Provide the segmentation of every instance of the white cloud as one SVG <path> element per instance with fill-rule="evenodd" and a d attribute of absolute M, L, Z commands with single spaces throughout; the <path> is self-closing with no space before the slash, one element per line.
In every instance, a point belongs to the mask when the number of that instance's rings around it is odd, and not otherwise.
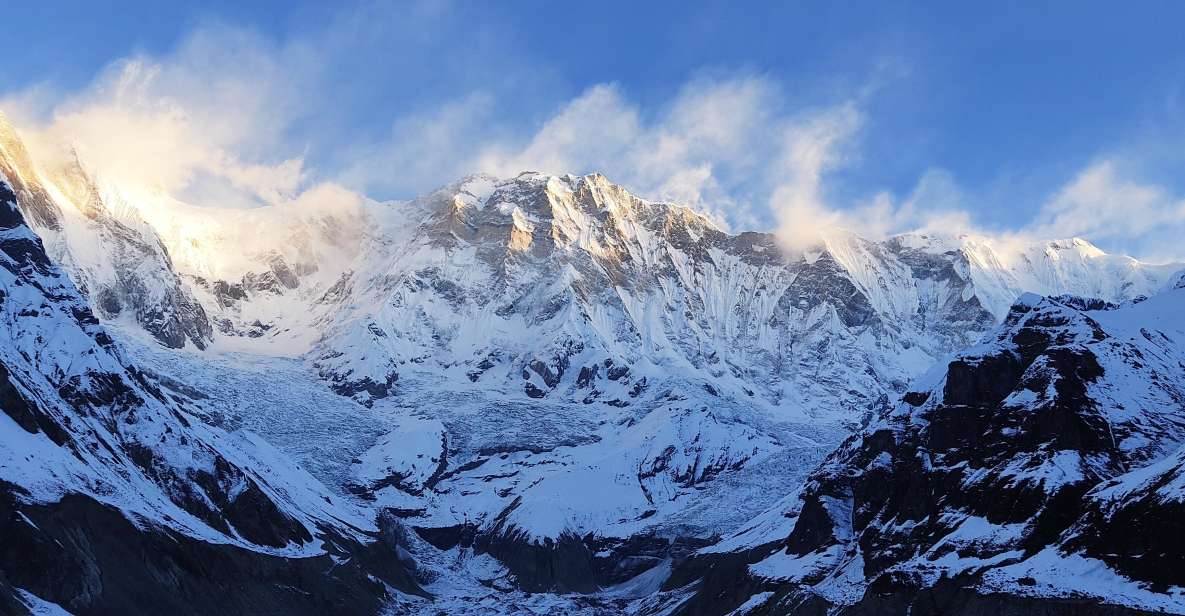
<path fill-rule="evenodd" d="M 787 108 L 785 96 L 771 79 L 751 74 L 692 79 L 662 105 L 644 109 L 616 84 L 596 84 L 544 114 L 533 130 L 521 128 L 530 116 L 506 116 L 520 104 L 495 90 L 471 89 L 447 102 L 397 114 L 384 139 L 332 142 L 339 152 L 321 157 L 335 162 L 319 170 L 307 163 L 304 145 L 292 139 L 293 126 L 317 123 L 317 114 L 334 106 L 326 75 L 351 58 L 351 39 L 380 36 L 384 25 L 360 18 L 347 18 L 323 33 L 278 44 L 234 28 L 208 27 L 195 31 L 175 51 L 160 57 L 139 56 L 116 62 L 86 90 L 58 99 L 25 93 L 20 103 L 40 102 L 43 108 L 21 124 L 40 141 L 75 144 L 92 168 L 121 182 L 140 184 L 197 204 L 242 207 L 291 200 L 318 180 L 329 179 L 362 190 L 408 198 L 472 172 L 483 171 L 508 178 L 528 169 L 558 174 L 601 172 L 645 197 L 688 204 L 733 229 L 778 228 L 793 233 L 812 224 L 852 226 L 869 220 L 826 202 L 826 174 L 846 164 L 865 119 L 853 101 L 841 101 L 833 107 L 806 111 Z M 394 66 L 411 66 L 411 56 L 393 57 Z M 448 63 L 468 65 L 481 59 L 451 57 Z M 866 210 L 880 212 L 887 207 L 883 198 Z M 895 225 L 885 224 L 860 228 L 878 232 Z M 523 80 L 512 71 L 507 80 Z"/>
<path fill-rule="evenodd" d="M 691 205 L 732 229 L 775 229 L 790 247 L 809 245 L 828 229 L 841 228 L 872 237 L 913 230 L 976 232 L 978 213 L 993 205 L 962 190 L 953 176 L 939 168 L 926 170 L 906 195 L 881 192 L 839 198 L 834 188 L 840 173 L 861 164 L 861 135 L 877 122 L 866 109 L 880 82 L 873 82 L 826 107 L 795 108 L 776 82 L 759 74 L 694 78 L 660 105 L 642 106 L 617 84 L 597 84 L 549 109 L 524 105 L 536 71 L 475 70 L 499 43 L 487 33 L 474 35 L 474 51 L 448 46 L 440 51 L 446 67 L 497 75 L 513 87 L 463 86 L 442 104 L 418 106 L 396 113 L 379 140 L 338 137 L 322 143 L 335 151 L 327 155 L 309 150 L 309 126 L 335 130 L 324 117 L 338 105 L 332 74 L 343 64 L 355 62 L 354 39 L 389 39 L 392 26 L 414 34 L 412 25 L 376 24 L 363 14 L 321 32 L 278 43 L 241 30 L 216 26 L 196 30 L 175 50 L 162 56 L 137 56 L 115 62 L 85 90 L 64 96 L 43 85 L 5 96 L 0 102 L 44 157 L 60 152 L 47 144 L 74 144 L 98 173 L 202 205 L 244 207 L 330 196 L 343 203 L 340 185 L 331 191 L 312 190 L 326 180 L 384 196 L 410 197 L 476 171 L 509 177 L 527 169 L 555 173 L 602 173 L 645 197 Z M 1106 247 L 1158 258 L 1183 257 L 1179 237 L 1185 230 L 1185 200 L 1162 187 L 1127 178 L 1114 160 L 1105 159 L 1087 168 L 1041 204 L 1031 222 L 1021 221 L 997 233 L 1032 238 L 1083 236 Z M 410 52 L 392 59 L 391 69 L 415 72 L 418 55 Z M 429 19 L 442 19 L 428 3 L 420 7 Z M 419 36 L 415 45 L 434 46 L 435 37 Z"/>
<path fill-rule="evenodd" d="M 553 117 L 546 121 L 530 141 L 520 151 L 510 152 L 504 144 L 488 145 L 477 163 L 482 170 L 505 176 L 512 176 L 525 169 L 550 173 L 583 172 L 615 166 L 614 162 L 629 154 L 642 132 L 636 108 L 624 101 L 614 85 L 601 84 L 593 87 L 566 105 Z"/>
<path fill-rule="evenodd" d="M 526 170 L 560 173 L 600 172 L 645 197 L 691 205 L 732 229 L 775 229 L 788 247 L 801 248 L 815 243 L 829 230 L 844 229 L 872 237 L 918 229 L 959 232 L 972 230 L 971 215 L 962 210 L 963 196 L 948 172 L 928 170 L 906 198 L 899 200 L 887 193 L 878 193 L 856 203 L 833 203 L 827 187 L 832 174 L 858 160 L 860 134 L 868 120 L 855 100 L 846 100 L 829 107 L 805 110 L 787 109 L 778 87 L 768 79 L 749 75 L 723 79 L 697 79 L 682 88 L 670 103 L 651 115 L 629 101 L 618 87 L 606 84 L 595 86 L 561 108 L 524 142 L 505 139 L 488 144 L 471 167 L 504 177 Z"/>
<path fill-rule="evenodd" d="M 344 177 L 350 183 L 422 192 L 464 174 L 481 171 L 508 178 L 528 170 L 559 174 L 600 172 L 650 198 L 680 202 L 708 211 L 722 221 L 756 223 L 756 218 L 736 206 L 735 190 L 762 171 L 762 163 L 776 152 L 776 140 L 764 131 L 778 103 L 772 87 L 764 80 L 748 77 L 720 81 L 698 80 L 688 85 L 659 113 L 649 119 L 615 84 L 597 84 L 563 104 L 525 135 L 497 122 L 494 100 L 486 93 L 474 94 L 427 113 L 410 115 L 396 122 L 387 141 L 363 149 Z"/>
<path fill-rule="evenodd" d="M 823 183 L 824 175 L 843 163 L 844 157 L 843 149 L 859 129 L 863 118 L 850 103 L 835 108 L 815 113 L 783 129 L 783 143 L 776 169 L 784 180 L 775 187 L 769 199 L 769 207 L 776 217 L 778 234 L 790 248 L 805 248 L 817 241 L 820 232 L 836 228 L 844 228 L 857 231 L 857 220 L 850 213 L 831 208 L 825 202 Z M 885 206 L 883 198 L 865 209 L 879 210 Z"/>
<path fill-rule="evenodd" d="M 1172 194 L 1164 187 L 1124 177 L 1117 161 L 1104 159 L 1089 166 L 1078 174 L 1047 201 L 1024 231 L 1034 237 L 1081 237 L 1155 260 L 1181 259 L 1184 255 L 1180 238 L 1185 236 L 1185 198 Z"/>
<path fill-rule="evenodd" d="M 965 198 L 951 174 L 941 169 L 928 169 L 919 179 L 909 194 L 901 200 L 885 190 L 854 203 L 837 204 L 828 198 L 827 187 L 828 175 L 850 163 L 855 154 L 855 140 L 866 119 L 853 103 L 849 103 L 807 114 L 785 128 L 783 153 L 777 166 L 784 180 L 775 187 L 769 197 L 769 209 L 776 216 L 777 232 L 784 245 L 793 250 L 802 250 L 817 244 L 824 235 L 839 230 L 852 232 L 872 239 L 909 231 L 926 231 L 952 234 L 976 232 L 972 216 L 965 208 Z"/>
<path fill-rule="evenodd" d="M 139 56 L 114 62 L 85 90 L 53 102 L 49 109 L 37 109 L 28 96 L 15 99 L 17 123 L 37 154 L 50 160 L 75 148 L 86 165 L 104 178 L 185 197 L 201 205 L 248 206 L 292 197 L 303 185 L 305 173 L 302 157 L 276 157 L 273 152 L 284 129 L 300 114 L 293 90 L 297 77 L 288 71 L 285 51 L 273 49 L 247 33 L 226 29 L 197 31 L 171 55 L 161 58 Z"/>
<path fill-rule="evenodd" d="M 413 113 L 401 117 L 394 122 L 386 139 L 349 148 L 345 169 L 339 175 L 338 180 L 361 190 L 370 190 L 406 197 L 427 191 L 475 171 L 473 160 L 491 121 L 493 101 L 490 95 L 478 92 L 428 111 Z"/>
<path fill-rule="evenodd" d="M 506 140 L 487 145 L 473 167 L 505 177 L 527 169 L 555 173 L 600 172 L 649 198 L 688 204 L 731 226 L 745 228 L 768 225 L 768 213 L 757 206 L 781 173 L 770 167 L 784 152 L 780 136 L 801 121 L 784 111 L 778 90 L 771 81 L 751 75 L 724 79 L 697 79 L 683 87 L 670 103 L 654 114 L 646 114 L 613 84 L 596 85 L 562 107 L 525 142 Z"/>

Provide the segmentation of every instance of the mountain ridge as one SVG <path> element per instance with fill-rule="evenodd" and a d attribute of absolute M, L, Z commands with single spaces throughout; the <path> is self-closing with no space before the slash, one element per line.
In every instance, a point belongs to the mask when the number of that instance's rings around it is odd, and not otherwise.
<path fill-rule="evenodd" d="M 0 180 L 0 416 L 4 447 L 0 449 L 0 592 L 5 610 L 46 600 L 74 612 L 145 611 L 149 604 L 185 614 L 283 607 L 296 613 L 377 607 L 389 587 L 423 593 L 398 559 L 385 553 L 393 544 L 378 548 L 380 529 L 256 436 L 226 432 L 198 420 L 131 361 L 90 310 L 83 297 L 26 224 L 17 206 L 19 196 Z M 297 579 L 304 587 L 305 599 L 287 596 L 280 586 Z M 245 574 L 262 581 L 248 592 L 230 593 Z M 349 565 L 333 572 L 333 560 L 366 559 L 368 566 Z"/>
<path fill-rule="evenodd" d="M 812 475 L 797 498 L 782 506 L 786 522 L 751 526 L 728 547 L 707 549 L 675 573 L 665 590 L 680 596 L 678 613 L 725 613 L 745 603 L 749 613 L 978 613 L 1011 605 L 1016 614 L 1032 608 L 1050 614 L 1181 613 L 1182 579 L 1161 559 L 1180 554 L 1172 532 L 1163 526 L 1182 505 L 1179 465 L 1185 432 L 1181 292 L 1178 288 L 1135 305 L 1083 308 L 1079 302 L 1023 295 L 996 332 L 916 384 L 895 408 L 846 441 Z M 1140 529 L 1146 529 L 1172 546 L 1154 555 Z M 991 600 L 998 592 L 1016 597 L 1007 601 Z"/>
<path fill-rule="evenodd" d="M 163 195 L 113 185 L 78 163 L 42 170 L 11 131 L 0 137 L 0 174 L 17 176 L 14 212 L 25 215 L 48 264 L 60 263 L 76 287 L 71 301 L 96 308 L 91 318 L 167 406 L 206 430 L 235 437 L 218 446 L 257 453 L 238 459 L 307 469 L 314 492 L 357 515 L 358 544 L 399 556 L 385 600 L 412 614 L 513 604 L 572 607 L 565 593 L 579 593 L 589 614 L 767 606 L 776 612 L 787 598 L 817 587 L 758 575 L 774 545 L 839 552 L 851 548 L 822 499 L 847 473 L 825 473 L 863 455 L 857 439 L 916 406 L 935 402 L 932 365 L 968 381 L 964 397 L 995 394 L 975 373 L 984 362 L 1010 374 L 1039 360 L 1088 382 L 1089 361 L 1041 351 L 1018 366 L 998 348 L 977 364 L 969 355 L 1032 312 L 1083 324 L 1096 311 L 1143 315 L 1179 284 L 1179 265 L 1147 265 L 1076 239 L 1020 244 L 979 237 L 912 233 L 875 240 L 835 231 L 813 250 L 786 252 L 772 233 L 729 233 L 686 207 L 643 200 L 600 175 L 471 176 L 407 203 L 379 203 L 327 186 L 291 203 L 244 211 L 197 208 Z M 1129 518 L 1150 510 L 1152 527 L 1172 519 L 1160 496 L 1178 471 L 1169 451 L 1162 465 L 1092 498 L 1073 542 L 1087 550 L 1116 540 L 1090 519 Z M 832 605 L 859 605 L 858 589 L 881 587 L 854 577 L 846 583 L 853 601 L 826 599 Z M 709 596 L 720 578 L 736 585 L 731 599 Z M 331 514 L 302 500 L 303 521 Z M 1121 567 L 1147 577 L 1127 554 Z M 1024 331 L 1060 332 L 1053 321 Z M 1014 594 L 1022 583 L 1012 578 L 1001 587 Z M 899 592 L 930 592 L 916 583 Z"/>

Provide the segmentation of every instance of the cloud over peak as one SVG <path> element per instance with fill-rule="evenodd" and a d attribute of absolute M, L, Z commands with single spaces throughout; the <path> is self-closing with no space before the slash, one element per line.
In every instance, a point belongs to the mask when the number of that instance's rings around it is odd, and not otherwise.
<path fill-rule="evenodd" d="M 618 83 L 591 83 L 567 97 L 534 100 L 554 78 L 545 70 L 507 68 L 502 60 L 484 60 L 503 43 L 488 33 L 475 32 L 473 49 L 443 48 L 438 67 L 489 65 L 511 88 L 472 71 L 449 92 L 437 92 L 432 104 L 412 105 L 394 112 L 379 107 L 353 107 L 334 70 L 363 58 L 351 38 L 381 39 L 381 29 L 412 27 L 375 24 L 359 17 L 337 20 L 322 30 L 277 41 L 248 30 L 214 24 L 195 30 L 170 53 L 140 54 L 112 62 L 87 88 L 62 94 L 43 85 L 5 94 L 0 101 L 42 157 L 60 155 L 75 147 L 89 168 L 124 185 L 164 193 L 193 204 L 244 207 L 296 201 L 327 182 L 380 198 L 408 198 L 477 171 L 509 178 L 525 170 L 559 174 L 600 172 L 644 197 L 690 205 L 731 229 L 774 229 L 790 248 L 808 245 L 829 229 L 839 228 L 874 237 L 915 230 L 1050 238 L 1080 236 L 1148 258 L 1185 258 L 1176 238 L 1185 232 L 1185 200 L 1164 187 L 1134 179 L 1131 167 L 1104 155 L 1035 201 L 1028 218 L 985 223 L 995 197 L 969 190 L 937 161 L 922 167 L 911 187 L 836 190 L 849 170 L 882 164 L 863 149 L 865 136 L 878 127 L 875 100 L 888 77 L 883 74 L 804 104 L 786 92 L 787 85 L 769 74 L 743 70 L 702 72 L 662 96 L 643 99 Z M 341 129 L 338 115 L 367 113 L 391 119 L 362 138 Z M 407 70 L 412 78 L 429 69 L 414 66 L 416 57 L 431 63 L 429 56 L 400 47 L 405 54 L 379 70 Z M 421 6 L 429 20 L 443 17 Z"/>

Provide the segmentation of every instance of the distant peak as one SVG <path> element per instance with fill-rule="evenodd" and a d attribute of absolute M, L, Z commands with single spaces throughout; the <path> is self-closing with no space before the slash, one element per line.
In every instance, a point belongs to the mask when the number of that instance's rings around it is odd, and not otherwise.
<path fill-rule="evenodd" d="M 1067 239 L 1053 240 L 1048 242 L 1048 248 L 1055 251 L 1059 251 L 1074 250 L 1090 256 L 1097 256 L 1107 254 L 1087 240 L 1079 237 L 1072 237 Z"/>
<path fill-rule="evenodd" d="M 1018 308 L 1026 311 L 1039 306 L 1046 298 L 1042 295 L 1031 292 L 1024 292 L 1017 298 L 1013 304 L 1014 308 Z"/>
<path fill-rule="evenodd" d="M 640 196 L 599 172 L 559 175 L 527 170 L 509 178 L 500 178 L 487 173 L 470 174 L 441 189 L 452 198 L 452 208 L 462 210 L 467 209 L 484 210 L 489 199 L 512 202 L 526 210 L 547 217 L 551 215 L 550 208 L 555 205 L 589 213 L 594 209 L 602 209 L 612 217 L 659 216 L 664 220 L 689 223 L 719 231 L 724 230 L 715 220 L 691 207 L 672 202 L 651 200 Z M 540 200 L 521 200 L 523 193 L 550 194 L 553 198 Z M 589 201 L 575 195 L 582 190 L 589 190 L 593 199 Z M 505 199 L 497 196 L 507 190 L 512 192 L 504 193 Z"/>

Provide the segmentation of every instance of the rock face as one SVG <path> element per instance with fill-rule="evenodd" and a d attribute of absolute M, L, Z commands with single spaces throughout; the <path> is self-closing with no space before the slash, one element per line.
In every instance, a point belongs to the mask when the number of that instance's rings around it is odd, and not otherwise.
<path fill-rule="evenodd" d="M 4 604 L 11 606 L 47 601 L 79 614 L 176 612 L 188 614 L 279 610 L 287 613 L 372 612 L 388 594 L 387 587 L 421 592 L 392 545 L 383 545 L 376 522 L 335 498 L 324 487 L 254 436 L 226 434 L 187 414 L 143 372 L 128 362 L 71 282 L 47 254 L 39 237 L 25 224 L 17 193 L 0 181 L 0 416 L 0 578 Z"/>
<path fill-rule="evenodd" d="M 1179 288 L 1134 305 L 1115 306 L 1069 298 L 1021 297 L 997 332 L 948 363 L 944 370 L 920 381 L 899 405 L 842 445 L 810 478 L 794 506 L 785 509 L 791 531 L 747 538 L 748 549 L 705 552 L 692 559 L 667 585 L 673 593 L 680 584 L 690 594 L 680 613 L 725 613 L 745 603 L 755 613 L 983 613 L 1110 614 L 1185 610 L 1185 576 L 1175 564 L 1185 558 L 1180 523 L 1183 503 L 1182 446 L 1185 439 L 1185 297 Z"/>
<path fill-rule="evenodd" d="M 379 580 L 403 588 L 415 587 L 402 565 L 385 553 L 395 546 L 378 544 L 369 548 L 347 540 L 323 555 L 294 558 L 204 541 L 163 528 L 146 531 L 138 528 L 118 511 L 88 497 L 72 494 L 51 505 L 15 505 L 23 493 L 8 486 L 0 494 L 0 525 L 5 537 L 0 556 L 9 583 L 27 593 L 57 604 L 76 614 L 159 614 L 162 610 L 178 614 L 252 613 L 321 614 L 376 614 L 387 591 Z M 358 562 L 338 571 L 336 561 L 355 558 Z"/>

